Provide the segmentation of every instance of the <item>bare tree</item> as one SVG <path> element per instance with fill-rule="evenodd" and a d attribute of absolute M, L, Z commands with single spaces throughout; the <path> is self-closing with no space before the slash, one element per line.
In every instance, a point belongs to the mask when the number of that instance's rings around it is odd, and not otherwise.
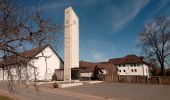
<path fill-rule="evenodd" d="M 22 66 L 28 66 L 34 69 L 35 69 L 35 65 L 34 67 L 30 62 L 28 65 L 28 60 L 33 59 L 26 55 L 21 54 L 25 49 L 27 45 L 32 46 L 41 46 L 48 43 L 56 46 L 56 38 L 57 40 L 61 29 L 62 28 L 60 24 L 57 24 L 48 18 L 44 17 L 43 11 L 35 9 L 31 11 L 27 11 L 17 0 L 0 0 L 0 58 L 3 59 L 7 59 L 7 61 L 9 57 L 12 57 L 18 59 L 23 59 L 18 61 L 20 62 L 11 63 L 3 65 L 0 66 L 4 70 L 8 70 L 8 78 L 13 84 L 13 74 L 12 74 L 10 69 L 14 67 L 10 66 L 14 66 L 18 68 L 18 77 L 21 77 L 21 70 L 23 70 L 28 69 Z M 26 74 L 27 79 L 29 79 L 29 74 Z M 35 74 L 35 81 L 36 79 L 36 72 L 34 72 Z"/>
<path fill-rule="evenodd" d="M 145 31 L 140 34 L 140 46 L 141 46 L 144 53 L 146 57 L 151 62 L 155 64 L 157 65 L 155 66 L 160 66 L 161 68 L 161 75 L 165 75 L 165 70 L 164 72 L 165 67 L 169 61 L 170 51 L 170 17 L 157 17 L 151 22 L 146 24 Z"/>

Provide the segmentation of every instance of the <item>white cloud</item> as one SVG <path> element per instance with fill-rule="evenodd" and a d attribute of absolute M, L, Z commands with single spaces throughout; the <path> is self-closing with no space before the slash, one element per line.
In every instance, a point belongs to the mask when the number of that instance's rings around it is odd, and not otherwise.
<path fill-rule="evenodd" d="M 118 31 L 124 27 L 124 25 L 125 25 L 134 18 L 135 18 L 136 15 L 151 1 L 149 0 L 125 0 L 122 4 L 122 2 L 118 4 L 116 3 L 118 2 L 112 2 L 112 4 L 110 5 L 105 9 L 106 13 L 107 16 L 111 16 L 110 20 L 108 21 L 112 21 L 112 26 L 114 30 L 114 31 Z"/>
<path fill-rule="evenodd" d="M 159 10 L 161 10 L 164 6 L 170 2 L 169 0 L 160 0 L 159 3 Z"/>
<path fill-rule="evenodd" d="M 92 56 L 95 60 L 96 61 L 101 61 L 105 60 L 105 59 L 104 55 L 100 52 L 96 51 L 92 51 Z"/>
<path fill-rule="evenodd" d="M 87 46 L 85 47 L 89 49 L 85 49 L 89 51 L 88 56 L 92 57 L 92 61 L 98 62 L 107 61 L 109 58 L 113 58 L 114 54 L 115 56 L 115 51 L 116 51 L 113 45 L 106 41 L 101 40 L 97 39 L 93 40 L 90 40 L 86 41 L 85 45 Z"/>

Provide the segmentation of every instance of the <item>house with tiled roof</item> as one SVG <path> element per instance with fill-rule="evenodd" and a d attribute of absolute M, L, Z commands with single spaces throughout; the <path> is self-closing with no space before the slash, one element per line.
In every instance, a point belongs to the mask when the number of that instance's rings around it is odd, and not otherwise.
<path fill-rule="evenodd" d="M 144 62 L 144 57 L 142 56 L 131 55 L 127 55 L 127 56 L 121 58 L 117 58 L 109 59 L 108 63 L 113 64 L 118 68 L 118 75 L 136 75 L 145 76 L 149 76 L 149 68 L 150 64 L 145 61 Z"/>
<path fill-rule="evenodd" d="M 105 63 L 95 62 L 80 61 L 79 64 L 80 65 L 79 72 L 81 77 L 85 78 L 89 78 L 93 77 L 93 73 L 95 69 L 96 65 L 102 72 L 102 73 L 100 71 L 100 74 L 105 74 L 111 73 L 117 75 L 117 69 L 114 64 Z"/>
<path fill-rule="evenodd" d="M 0 61 L 0 80 L 6 80 L 7 78 L 7 70 L 5 69 L 9 68 L 12 69 L 12 72 L 15 80 L 19 79 L 18 74 L 17 76 L 19 65 L 21 66 L 19 67 L 23 67 L 21 71 L 21 74 L 26 74 L 23 72 L 25 72 L 24 70 L 28 69 L 30 70 L 28 74 L 29 74 L 31 80 L 32 79 L 34 78 L 33 73 L 34 71 L 32 70 L 36 69 L 36 80 L 51 80 L 53 74 L 56 68 L 57 69 L 63 69 L 64 62 L 63 61 L 59 56 L 55 50 L 49 45 L 44 45 L 46 46 L 43 46 L 31 49 L 21 53 L 20 56 L 16 56 L 4 57 L 2 61 Z M 19 78 L 22 80 L 24 80 L 25 77 L 24 76 Z M 33 66 L 31 67 L 29 67 L 29 64 Z"/>

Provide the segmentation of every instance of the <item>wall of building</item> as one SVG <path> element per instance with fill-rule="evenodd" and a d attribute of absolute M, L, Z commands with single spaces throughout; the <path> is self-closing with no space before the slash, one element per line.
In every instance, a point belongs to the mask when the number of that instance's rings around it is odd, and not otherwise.
<path fill-rule="evenodd" d="M 89 72 L 85 73 L 80 73 L 80 76 L 83 77 L 92 77 L 92 72 Z"/>
<path fill-rule="evenodd" d="M 45 79 L 49 80 L 51 79 L 53 74 L 55 71 L 55 69 L 60 69 L 64 67 L 63 64 L 58 57 L 53 51 L 50 47 L 48 47 L 46 48 L 35 57 L 38 57 L 38 59 L 35 59 L 30 62 L 33 64 L 36 68 L 37 66 L 38 76 L 38 80 L 47 80 Z"/>
<path fill-rule="evenodd" d="M 47 47 L 35 57 L 39 58 L 37 59 L 31 60 L 29 63 L 33 64 L 36 68 L 37 70 L 36 69 L 37 77 L 36 75 L 37 80 L 51 80 L 52 78 L 52 76 L 55 71 L 55 69 L 63 69 L 64 66 L 62 61 L 59 58 L 53 51 L 50 47 Z M 27 66 L 27 70 L 26 67 L 22 68 L 21 72 L 21 76 L 22 80 L 25 80 L 26 78 L 26 71 L 29 76 L 30 80 L 34 80 L 35 78 L 34 73 L 34 69 L 31 67 Z M 18 80 L 18 77 L 17 72 L 18 74 L 17 68 L 12 68 L 11 71 L 14 76 L 13 75 L 14 79 L 14 80 Z M 3 80 L 3 72 L 0 68 L 0 80 Z M 7 74 L 8 74 L 6 70 L 4 72 L 4 80 L 7 80 Z M 46 71 L 47 69 L 47 73 L 46 75 Z"/>
<path fill-rule="evenodd" d="M 4 72 L 1 68 L 0 71 L 0 80 L 8 80 L 8 76 L 9 72 L 10 72 L 13 78 L 13 80 L 19 80 L 20 79 L 25 80 L 26 78 L 26 71 L 24 70 L 26 70 L 24 66 L 21 70 L 21 71 L 20 73 L 17 67 L 17 66 L 12 65 L 14 66 L 10 68 L 12 69 L 10 69 L 8 73 L 8 70 L 4 70 Z M 30 76 L 32 75 L 31 73 Z M 10 78 L 10 77 L 9 76 L 9 78 Z"/>
<path fill-rule="evenodd" d="M 8 71 L 4 70 L 4 73 L 1 67 L 0 69 L 0 80 L 4 80 L 2 79 L 7 80 L 7 72 Z"/>
<path fill-rule="evenodd" d="M 148 66 L 145 64 L 125 64 L 123 65 L 117 65 L 118 71 L 118 75 L 138 75 L 145 76 L 149 76 Z"/>
<path fill-rule="evenodd" d="M 81 75 L 79 76 L 84 77 L 92 77 L 93 73 L 94 72 L 84 72 L 79 74 Z M 107 71 L 106 70 L 102 70 L 103 73 L 98 72 L 100 73 L 98 74 L 105 74 L 103 75 L 107 74 Z"/>

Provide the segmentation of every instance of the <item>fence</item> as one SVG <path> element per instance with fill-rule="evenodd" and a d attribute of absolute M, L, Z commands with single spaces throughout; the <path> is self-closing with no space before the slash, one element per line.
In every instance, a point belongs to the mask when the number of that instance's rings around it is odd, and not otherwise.
<path fill-rule="evenodd" d="M 102 80 L 104 81 L 113 82 L 117 82 L 132 83 L 137 83 L 152 84 L 169 84 L 170 86 L 170 76 L 156 76 L 152 77 L 142 76 L 135 76 L 121 75 L 116 76 L 114 75 L 105 75 L 104 79 Z"/>

